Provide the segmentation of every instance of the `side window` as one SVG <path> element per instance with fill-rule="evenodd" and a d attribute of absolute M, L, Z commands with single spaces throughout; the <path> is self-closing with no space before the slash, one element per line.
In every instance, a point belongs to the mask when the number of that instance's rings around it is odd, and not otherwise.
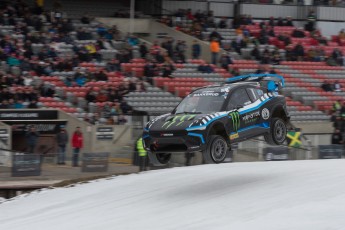
<path fill-rule="evenodd" d="M 245 89 L 243 88 L 237 90 L 231 95 L 227 108 L 227 110 L 231 110 L 236 108 L 238 106 L 245 106 L 251 103 L 251 101 Z"/>
<path fill-rule="evenodd" d="M 253 88 L 248 88 L 247 91 L 249 96 L 252 101 L 253 102 L 257 100 L 258 100 L 258 96 L 255 89 Z"/>
<path fill-rule="evenodd" d="M 259 89 L 256 89 L 256 91 L 259 97 L 263 96 L 264 94 L 263 90 Z"/>
<path fill-rule="evenodd" d="M 263 95 L 263 91 L 261 89 L 255 88 L 248 88 L 247 91 L 249 95 L 250 98 L 253 102 L 257 100 Z"/>

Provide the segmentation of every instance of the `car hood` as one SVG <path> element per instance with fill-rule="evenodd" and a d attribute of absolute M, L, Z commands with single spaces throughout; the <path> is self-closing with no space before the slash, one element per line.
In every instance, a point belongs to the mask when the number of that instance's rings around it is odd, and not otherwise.
<path fill-rule="evenodd" d="M 192 129 L 196 127 L 205 127 L 210 123 L 215 120 L 225 115 L 227 113 L 225 112 L 217 112 L 219 113 L 205 114 L 165 114 L 158 117 L 157 117 L 149 122 L 146 126 L 146 130 L 153 131 L 165 131 L 163 130 L 172 131 L 176 131 L 188 129 Z"/>

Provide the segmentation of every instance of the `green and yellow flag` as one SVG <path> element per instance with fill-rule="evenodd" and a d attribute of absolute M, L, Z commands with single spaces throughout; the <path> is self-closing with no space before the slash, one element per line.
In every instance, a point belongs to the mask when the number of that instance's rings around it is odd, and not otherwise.
<path fill-rule="evenodd" d="M 301 136 L 301 132 L 297 131 L 298 132 L 294 131 L 289 131 L 291 132 L 287 132 L 287 138 L 288 146 L 291 147 L 300 147 L 302 144 L 302 142 L 300 138 Z"/>

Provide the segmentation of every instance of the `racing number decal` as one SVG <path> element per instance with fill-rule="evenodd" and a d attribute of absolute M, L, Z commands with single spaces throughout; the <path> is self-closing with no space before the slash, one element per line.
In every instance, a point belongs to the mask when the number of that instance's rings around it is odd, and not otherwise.
<path fill-rule="evenodd" d="M 231 116 L 233 128 L 233 132 L 237 132 L 239 130 L 240 126 L 240 115 L 238 111 L 234 111 L 232 112 L 231 112 L 227 115 Z"/>

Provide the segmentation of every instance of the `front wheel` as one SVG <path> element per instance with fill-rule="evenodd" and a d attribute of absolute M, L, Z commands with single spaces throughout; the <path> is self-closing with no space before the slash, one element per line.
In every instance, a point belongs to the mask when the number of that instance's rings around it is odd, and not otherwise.
<path fill-rule="evenodd" d="M 169 153 L 153 153 L 150 151 L 147 152 L 150 162 L 155 166 L 163 166 L 169 163 L 169 162 L 171 158 L 171 154 Z"/>
<path fill-rule="evenodd" d="M 206 149 L 202 152 L 205 163 L 212 164 L 217 163 L 215 164 L 222 163 L 225 159 L 227 154 L 228 148 L 227 142 L 225 140 L 222 136 L 216 135 L 211 135 L 208 142 Z"/>
<path fill-rule="evenodd" d="M 273 118 L 271 124 L 270 128 L 270 132 L 264 136 L 266 142 L 271 145 L 281 145 L 285 142 L 287 133 L 287 129 L 286 124 L 281 118 Z"/>

